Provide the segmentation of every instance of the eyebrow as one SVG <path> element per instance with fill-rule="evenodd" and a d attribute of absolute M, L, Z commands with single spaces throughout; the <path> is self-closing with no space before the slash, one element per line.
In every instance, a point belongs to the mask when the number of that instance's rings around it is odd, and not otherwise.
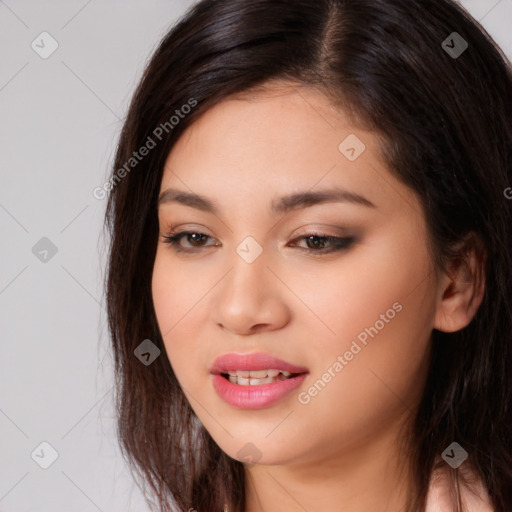
<path fill-rule="evenodd" d="M 361 195 L 338 187 L 321 190 L 313 192 L 309 191 L 300 192 L 288 195 L 272 201 L 271 206 L 271 211 L 276 215 L 286 213 L 292 210 L 309 207 L 320 204 L 334 202 L 346 202 L 360 205 L 372 208 L 377 208 L 373 203 Z M 213 201 L 201 195 L 170 188 L 161 193 L 158 200 L 158 206 L 165 204 L 174 202 L 216 215 L 220 215 L 220 210 L 217 204 Z"/>

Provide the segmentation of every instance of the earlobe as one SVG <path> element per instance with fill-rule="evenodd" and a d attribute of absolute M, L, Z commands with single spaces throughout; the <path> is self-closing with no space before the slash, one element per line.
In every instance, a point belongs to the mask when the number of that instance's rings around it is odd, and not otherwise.
<path fill-rule="evenodd" d="M 471 322 L 482 302 L 485 290 L 485 273 L 487 257 L 480 244 L 473 244 L 472 248 L 452 266 L 449 273 L 444 273 L 439 281 L 437 307 L 433 327 L 438 330 L 449 333 L 461 330 Z"/>

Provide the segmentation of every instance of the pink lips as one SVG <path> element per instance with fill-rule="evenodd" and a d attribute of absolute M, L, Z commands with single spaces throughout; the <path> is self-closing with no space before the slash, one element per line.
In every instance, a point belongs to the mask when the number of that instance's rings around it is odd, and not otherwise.
<path fill-rule="evenodd" d="M 216 359 L 211 369 L 213 385 L 220 397 L 231 406 L 243 409 L 257 409 L 271 406 L 286 396 L 302 384 L 308 373 L 306 368 L 296 366 L 292 364 L 264 353 L 244 354 L 232 354 L 223 355 Z M 244 386 L 232 383 L 221 375 L 236 370 L 262 370 L 271 369 L 284 370 L 289 372 L 293 375 L 284 380 L 266 384 Z"/>
<path fill-rule="evenodd" d="M 216 374 L 226 373 L 231 370 L 252 370 L 275 369 L 288 371 L 291 373 L 304 373 L 309 371 L 305 368 L 296 366 L 265 353 L 241 354 L 231 353 L 220 356 L 216 359 L 211 369 L 211 373 Z"/>

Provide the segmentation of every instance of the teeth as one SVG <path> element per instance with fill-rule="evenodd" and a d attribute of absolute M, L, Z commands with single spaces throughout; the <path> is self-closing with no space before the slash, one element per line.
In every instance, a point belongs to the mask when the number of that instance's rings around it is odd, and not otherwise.
<path fill-rule="evenodd" d="M 247 373 L 251 374 L 249 376 L 256 379 L 262 379 L 266 377 L 267 377 L 268 371 L 269 370 L 260 370 L 258 371 L 251 371 Z"/>
<path fill-rule="evenodd" d="M 288 377 L 292 374 L 289 372 L 284 370 L 272 369 L 265 369 L 261 370 L 253 370 L 249 371 L 245 370 L 231 370 L 227 372 L 231 377 L 254 378 L 261 379 L 267 377 L 277 377 L 281 373 L 286 377 Z"/>
<path fill-rule="evenodd" d="M 250 385 L 255 385 L 266 384 L 278 381 L 278 379 L 271 377 L 266 377 L 268 378 L 258 379 L 250 379 Z"/>
<path fill-rule="evenodd" d="M 266 384 L 283 380 L 291 376 L 291 372 L 283 370 L 271 369 L 266 370 L 249 371 L 245 370 L 233 370 L 228 372 L 228 379 L 231 383 L 241 385 L 259 385 Z"/>

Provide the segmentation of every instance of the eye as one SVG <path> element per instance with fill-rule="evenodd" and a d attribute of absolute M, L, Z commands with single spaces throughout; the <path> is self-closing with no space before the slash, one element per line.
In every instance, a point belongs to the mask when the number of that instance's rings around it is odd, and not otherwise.
<path fill-rule="evenodd" d="M 338 251 L 349 248 L 355 241 L 355 237 L 338 237 L 321 234 L 307 234 L 296 239 L 290 244 L 292 247 L 297 246 L 294 242 L 297 240 L 303 240 L 307 243 L 304 249 L 310 252 L 321 253 L 325 253 Z"/>
<path fill-rule="evenodd" d="M 195 252 L 190 250 L 190 249 L 206 247 L 203 242 L 211 237 L 205 233 L 189 231 L 184 231 L 173 234 L 163 235 L 163 242 L 169 244 L 178 252 L 182 251 L 185 252 Z M 185 238 L 185 240 L 191 242 L 191 245 L 187 246 L 180 245 L 181 238 Z"/>
<path fill-rule="evenodd" d="M 289 245 L 292 247 L 299 247 L 309 252 L 321 254 L 338 251 L 349 248 L 355 241 L 355 237 L 338 237 L 315 233 L 305 235 L 295 239 Z M 210 246 L 217 246 L 220 244 L 204 244 L 209 239 L 213 238 L 204 233 L 191 231 L 183 231 L 176 233 L 171 233 L 167 235 L 163 235 L 163 243 L 170 244 L 176 252 L 198 252 L 193 249 L 199 249 Z M 306 247 L 301 247 L 294 242 L 302 240 L 306 242 Z M 185 246 L 180 243 L 183 238 L 189 243 Z"/>

